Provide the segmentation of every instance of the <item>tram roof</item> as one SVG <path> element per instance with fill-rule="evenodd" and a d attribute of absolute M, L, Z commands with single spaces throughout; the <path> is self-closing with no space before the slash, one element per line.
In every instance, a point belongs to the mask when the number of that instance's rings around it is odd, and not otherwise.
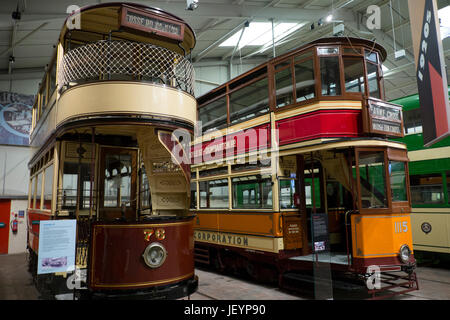
<path fill-rule="evenodd" d="M 224 84 L 222 84 L 208 92 L 199 97 L 198 96 L 199 106 L 203 104 L 203 99 L 211 94 L 212 94 L 226 86 L 226 83 L 232 82 L 239 78 L 251 73 L 265 65 L 283 60 L 287 57 L 297 54 L 302 51 L 315 46 L 331 46 L 335 45 L 354 46 L 361 46 L 378 51 L 382 62 L 386 61 L 387 55 L 385 48 L 376 42 L 371 40 L 361 38 L 347 37 L 325 37 L 307 43 L 282 55 L 271 59 L 262 64 L 255 67 L 243 74 L 235 78 L 230 80 Z"/>
<path fill-rule="evenodd" d="M 161 9 L 140 4 L 128 2 L 112 2 L 85 6 L 78 11 L 72 13 L 65 19 L 64 24 L 59 37 L 61 43 L 71 30 L 71 39 L 75 40 L 92 41 L 100 40 L 100 36 L 108 35 L 110 31 L 113 31 L 113 37 L 119 37 L 134 41 L 145 42 L 149 42 L 169 49 L 184 55 L 189 53 L 195 47 L 196 41 L 195 31 L 182 19 L 168 12 Z M 124 8 L 136 9 L 146 13 L 152 14 L 160 18 L 177 22 L 185 26 L 184 33 L 182 41 L 163 37 L 154 33 L 146 33 L 135 30 L 123 29 L 119 34 L 121 9 Z M 77 14 L 81 14 L 80 19 L 81 29 L 76 29 L 70 30 L 67 25 L 67 20 Z"/>

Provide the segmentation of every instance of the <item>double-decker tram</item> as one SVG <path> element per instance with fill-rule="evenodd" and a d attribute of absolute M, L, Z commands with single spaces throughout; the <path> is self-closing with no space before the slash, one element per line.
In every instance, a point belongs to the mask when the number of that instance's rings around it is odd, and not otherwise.
<path fill-rule="evenodd" d="M 202 133 L 192 144 L 191 210 L 195 215 L 195 262 L 223 269 L 241 270 L 259 279 L 272 279 L 284 287 L 292 287 L 299 274 L 311 272 L 313 263 L 322 263 L 320 252 L 327 251 L 333 277 L 345 277 L 365 287 L 377 269 L 383 286 L 367 286 L 372 298 L 418 289 L 412 243 L 407 149 L 403 143 L 391 141 L 387 137 L 400 137 L 404 134 L 401 106 L 384 101 L 382 62 L 386 57 L 386 51 L 378 44 L 368 40 L 336 37 L 319 39 L 267 62 L 218 87 L 198 98 L 198 118 Z"/>
<path fill-rule="evenodd" d="M 410 182 L 411 187 L 412 221 L 413 242 L 417 257 L 424 261 L 445 262 L 450 262 L 450 223 L 450 136 L 444 139 L 430 147 L 424 147 L 423 143 L 419 96 L 417 94 L 398 99 L 391 102 L 402 105 L 403 109 L 405 136 L 396 140 L 405 143 L 408 149 Z"/>
<path fill-rule="evenodd" d="M 196 101 L 193 95 L 194 75 L 189 56 L 196 42 L 193 30 L 181 19 L 167 12 L 142 5 L 115 2 L 84 7 L 69 16 L 61 31 L 53 58 L 46 71 L 33 109 L 33 122 L 30 140 L 35 151 L 29 164 L 30 171 L 28 241 L 30 270 L 39 285 L 44 284 L 69 283 L 70 273 L 37 274 L 39 260 L 40 224 L 45 220 L 76 219 L 76 271 L 84 271 L 87 279 L 73 285 L 77 294 L 94 298 L 138 297 L 159 298 L 177 298 L 189 295 L 196 290 L 198 283 L 194 270 L 194 258 L 193 217 L 190 213 L 190 166 L 173 161 L 172 151 L 179 142 L 171 139 L 172 131 L 181 128 L 192 133 L 196 117 Z M 67 263 L 56 258 L 46 259 L 46 266 Z"/>

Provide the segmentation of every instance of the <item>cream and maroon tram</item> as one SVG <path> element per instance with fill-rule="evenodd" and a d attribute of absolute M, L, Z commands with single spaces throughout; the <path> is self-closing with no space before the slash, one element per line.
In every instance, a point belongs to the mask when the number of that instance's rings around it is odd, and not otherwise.
<path fill-rule="evenodd" d="M 39 255 L 40 225 L 43 220 L 76 220 L 76 246 L 75 271 L 84 271 L 87 275 L 75 288 L 93 298 L 110 298 L 130 296 L 157 298 L 177 298 L 189 295 L 196 290 L 198 279 L 194 272 L 194 260 L 193 217 L 189 211 L 190 195 L 190 169 L 172 160 L 172 151 L 177 142 L 171 138 L 172 132 L 180 127 L 192 133 L 196 117 L 196 101 L 193 95 L 194 75 L 189 55 L 195 44 L 195 33 L 183 20 L 167 12 L 138 4 L 106 3 L 82 8 L 69 16 L 63 27 L 52 59 L 43 78 L 33 109 L 33 122 L 30 140 L 35 151 L 29 164 L 30 171 L 28 241 L 30 269 L 39 284 L 69 281 L 70 273 L 37 274 Z"/>
<path fill-rule="evenodd" d="M 260 279 L 273 278 L 285 287 L 294 282 L 289 276 L 298 272 L 312 270 L 312 263 L 321 263 L 319 252 L 325 250 L 333 273 L 351 275 L 364 285 L 377 269 L 384 276 L 392 276 L 392 287 L 399 287 L 398 293 L 417 289 L 411 232 L 410 203 L 407 150 L 404 144 L 390 141 L 386 138 L 403 136 L 402 107 L 385 101 L 382 65 L 387 53 L 381 46 L 371 41 L 352 38 L 327 38 L 317 40 L 269 61 L 222 85 L 198 98 L 198 119 L 201 125 L 201 136 L 197 137 L 192 146 L 191 212 L 196 214 L 195 231 L 195 261 L 224 269 L 241 269 Z M 314 230 L 319 221 L 325 228 Z M 375 286 L 370 292 L 378 293 Z"/>

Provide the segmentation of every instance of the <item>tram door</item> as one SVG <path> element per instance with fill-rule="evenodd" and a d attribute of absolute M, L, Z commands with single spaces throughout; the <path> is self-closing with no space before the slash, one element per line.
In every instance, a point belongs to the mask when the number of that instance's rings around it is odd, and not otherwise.
<path fill-rule="evenodd" d="M 100 163 L 99 188 L 99 216 L 101 220 L 108 220 L 106 221 L 125 219 L 133 222 L 136 218 L 136 202 L 137 162 L 137 150 L 124 148 L 107 148 L 105 147 L 101 149 Z"/>

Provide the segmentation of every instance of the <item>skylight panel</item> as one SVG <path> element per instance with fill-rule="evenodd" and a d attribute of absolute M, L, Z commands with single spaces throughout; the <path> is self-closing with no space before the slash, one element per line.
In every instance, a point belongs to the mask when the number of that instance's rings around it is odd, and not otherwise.
<path fill-rule="evenodd" d="M 251 22 L 249 26 L 245 29 L 241 39 L 239 43 L 239 49 L 240 49 L 246 46 L 263 46 L 272 43 L 272 22 Z M 275 41 L 280 40 L 296 30 L 302 26 L 297 23 L 279 23 L 274 26 L 274 35 Z M 242 29 L 241 29 L 219 45 L 221 47 L 235 47 L 241 37 Z"/>

